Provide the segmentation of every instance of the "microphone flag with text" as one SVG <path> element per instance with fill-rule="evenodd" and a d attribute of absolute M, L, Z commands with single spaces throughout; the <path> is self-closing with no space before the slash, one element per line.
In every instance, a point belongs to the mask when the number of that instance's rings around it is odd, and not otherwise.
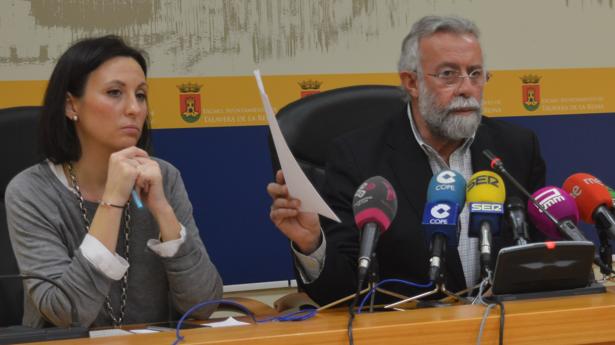
<path fill-rule="evenodd" d="M 561 223 L 560 227 L 547 216 L 536 206 L 529 199 L 527 208 L 529 217 L 537 229 L 543 233 L 548 239 L 555 240 L 560 240 L 564 237 L 571 240 L 588 241 L 580 230 L 576 227 L 579 219 L 579 213 L 574 200 L 571 195 L 562 189 L 554 186 L 548 186 L 540 189 L 535 192 L 532 197 L 536 202 L 542 206 L 557 220 Z"/>
<path fill-rule="evenodd" d="M 586 173 L 579 173 L 571 175 L 564 183 L 563 189 L 570 193 L 575 202 L 582 220 L 589 224 L 596 224 L 597 229 L 606 231 L 611 239 L 615 239 L 615 218 L 612 213 L 613 201 L 608 189 L 598 178 Z"/>
<path fill-rule="evenodd" d="M 352 206 L 356 225 L 361 232 L 361 239 L 358 262 L 358 266 L 359 288 L 360 288 L 369 270 L 371 260 L 377 246 L 379 236 L 388 229 L 396 214 L 397 210 L 397 199 L 396 194 L 390 182 L 383 177 L 379 176 L 375 176 L 368 179 L 359 186 L 354 195 Z"/>
<path fill-rule="evenodd" d="M 492 237 L 499 235 L 500 229 L 500 220 L 504 212 L 503 204 L 506 197 L 506 192 L 505 185 L 501 177 L 497 173 L 485 170 L 477 172 L 471 176 L 467 186 L 466 200 L 468 204 L 470 215 L 470 219 L 468 232 L 468 236 L 480 239 L 479 243 L 480 253 L 481 271 L 484 275 L 491 265 L 491 249 Z"/>
<path fill-rule="evenodd" d="M 465 188 L 466 184 L 465 180 L 461 174 L 453 170 L 443 170 L 432 177 L 428 186 L 426 203 L 422 220 L 422 224 L 430 250 L 430 258 L 429 279 L 433 282 L 440 282 L 443 277 L 442 272 L 447 247 L 456 251 L 458 240 L 459 216 L 465 203 Z"/>

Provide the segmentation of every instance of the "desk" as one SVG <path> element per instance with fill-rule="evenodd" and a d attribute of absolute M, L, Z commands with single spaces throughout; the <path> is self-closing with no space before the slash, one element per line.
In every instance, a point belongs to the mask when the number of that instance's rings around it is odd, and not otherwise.
<path fill-rule="evenodd" d="M 533 300 L 505 302 L 505 344 L 615 344 L 615 289 L 611 288 L 606 293 L 593 295 L 552 298 Z M 356 345 L 379 344 L 474 344 L 484 310 L 483 306 L 464 305 L 458 306 L 412 310 L 400 312 L 384 312 L 358 315 L 354 323 L 354 336 Z M 241 327 L 214 329 L 195 329 L 182 331 L 185 338 L 181 345 L 210 344 L 288 345 L 293 344 L 347 344 L 347 313 L 341 310 L 321 313 L 311 320 L 297 322 L 261 324 Z M 98 344 L 119 345 L 170 345 L 176 337 L 173 332 L 88 339 L 80 339 L 42 343 L 56 345 Z M 499 309 L 494 307 L 489 317 L 482 340 L 482 344 L 497 344 L 499 324 Z"/>

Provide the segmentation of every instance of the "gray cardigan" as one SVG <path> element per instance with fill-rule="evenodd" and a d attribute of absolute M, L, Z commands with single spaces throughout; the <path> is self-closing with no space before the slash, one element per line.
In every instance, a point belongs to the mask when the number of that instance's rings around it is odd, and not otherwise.
<path fill-rule="evenodd" d="M 60 182 L 45 161 L 25 170 L 16 176 L 7 187 L 5 197 L 8 227 L 14 252 L 21 272 L 39 274 L 55 280 L 66 289 L 76 303 L 82 326 L 111 326 L 111 320 L 102 306 L 108 293 L 115 313 L 119 313 L 121 281 L 114 281 L 95 268 L 80 252 L 79 247 L 86 233 L 81 211 L 76 197 L 73 192 Z M 177 316 L 176 312 L 182 313 L 198 302 L 221 298 L 222 284 L 220 276 L 209 258 L 192 215 L 192 207 L 178 170 L 167 162 L 157 159 L 161 169 L 165 193 L 179 221 L 186 229 L 186 239 L 174 257 L 163 258 L 151 251 L 146 244 L 147 240 L 159 236 L 158 226 L 150 212 L 145 207 L 137 210 L 132 204 L 131 215 L 130 262 L 125 320 L 124 324 L 164 321 Z M 67 326 L 70 322 L 70 308 L 67 298 L 54 286 L 46 282 L 28 279 L 24 284 L 25 291 L 23 324 L 32 327 L 42 327 L 49 323 L 60 326 Z M 211 306 L 194 313 L 195 317 L 203 319 L 209 316 L 216 306 Z M 98 204 L 86 201 L 88 219 L 92 219 Z M 123 255 L 124 239 L 120 234 L 118 241 L 118 254 Z"/>

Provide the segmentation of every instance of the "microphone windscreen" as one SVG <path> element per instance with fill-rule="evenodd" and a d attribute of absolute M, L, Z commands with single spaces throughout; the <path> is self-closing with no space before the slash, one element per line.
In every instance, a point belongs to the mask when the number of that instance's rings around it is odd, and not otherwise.
<path fill-rule="evenodd" d="M 427 191 L 427 203 L 434 202 L 448 202 L 463 205 L 465 202 L 465 188 L 466 184 L 465 180 L 461 174 L 453 170 L 442 170 L 431 178 Z"/>
<path fill-rule="evenodd" d="M 603 205 L 611 208 L 613 204 L 612 198 L 606 186 L 597 178 L 589 174 L 583 173 L 576 173 L 567 178 L 562 188 L 567 191 L 575 200 L 581 219 L 587 223 L 591 224 L 595 223 L 593 216 L 594 212 L 599 206 Z"/>
<path fill-rule="evenodd" d="M 612 199 L 614 206 L 615 204 L 615 190 L 614 190 L 610 187 L 607 186 L 607 188 Z"/>
<path fill-rule="evenodd" d="M 576 225 L 579 219 L 579 213 L 574 200 L 571 195 L 562 189 L 552 186 L 547 186 L 536 191 L 532 197 L 559 221 L 571 220 Z M 547 238 L 557 240 L 563 239 L 556 225 L 541 211 L 533 204 L 531 200 L 528 200 L 528 207 L 527 205 L 528 216 L 537 229 L 547 236 Z"/>
<path fill-rule="evenodd" d="M 362 183 L 354 194 L 353 203 L 353 210 L 355 222 L 360 230 L 366 223 L 375 222 L 382 233 L 387 230 L 395 216 L 397 211 L 397 199 L 396 194 L 391 184 L 384 177 L 378 176 L 374 176 Z"/>
<path fill-rule="evenodd" d="M 496 172 L 486 171 L 479 171 L 472 175 L 467 185 L 466 201 L 469 203 L 479 202 L 500 203 L 504 203 L 506 196 L 506 189 L 502 179 Z"/>

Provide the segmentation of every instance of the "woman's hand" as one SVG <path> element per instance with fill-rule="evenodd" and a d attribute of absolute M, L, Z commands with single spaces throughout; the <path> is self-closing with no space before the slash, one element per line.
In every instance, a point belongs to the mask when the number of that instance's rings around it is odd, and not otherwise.
<path fill-rule="evenodd" d="M 107 179 L 104 192 L 102 198 L 103 201 L 117 205 L 125 205 L 130 197 L 131 193 L 140 174 L 140 163 L 139 159 L 149 159 L 147 152 L 136 147 L 130 147 L 111 154 L 109 161 L 107 175 Z"/>

